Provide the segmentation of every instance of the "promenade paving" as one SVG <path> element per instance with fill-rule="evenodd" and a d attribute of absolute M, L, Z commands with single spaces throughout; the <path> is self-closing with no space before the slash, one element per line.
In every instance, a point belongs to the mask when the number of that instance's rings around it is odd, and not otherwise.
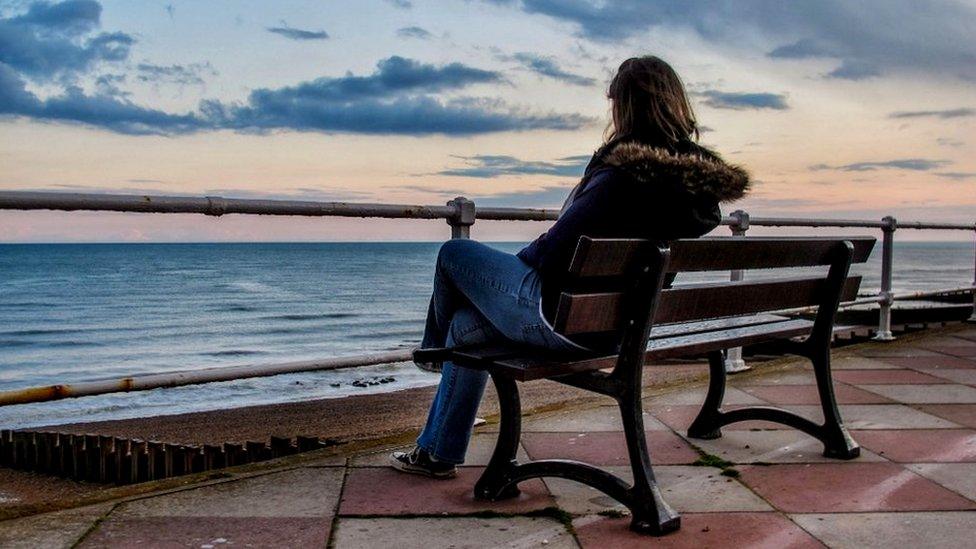
<path fill-rule="evenodd" d="M 645 426 L 655 470 L 667 500 L 682 513 L 682 530 L 658 539 L 630 533 L 624 508 L 598 491 L 561 478 L 523 482 L 519 498 L 495 503 L 474 500 L 471 490 L 491 452 L 497 424 L 478 428 L 469 459 L 456 480 L 436 481 L 396 473 L 384 465 L 389 449 L 342 456 L 307 456 L 268 467 L 238 469 L 188 486 L 0 523 L 0 547 L 194 547 L 208 549 L 230 547 L 540 547 L 579 548 L 676 547 L 971 547 L 976 526 L 976 326 L 964 324 L 918 334 L 888 344 L 872 343 L 835 350 L 835 382 L 843 416 L 863 450 L 860 458 L 848 462 L 823 458 L 820 443 L 796 431 L 760 421 L 725 427 L 721 438 L 704 442 L 684 436 L 705 391 L 700 385 L 651 390 L 645 398 Z M 563 407 L 526 418 L 520 455 L 524 460 L 558 457 L 584 460 L 628 478 L 626 448 L 615 406 Z M 773 369 L 733 377 L 728 406 L 779 405 L 811 418 L 819 418 L 812 371 L 799 359 Z M 731 462 L 724 470 L 695 463 L 705 453 Z"/>

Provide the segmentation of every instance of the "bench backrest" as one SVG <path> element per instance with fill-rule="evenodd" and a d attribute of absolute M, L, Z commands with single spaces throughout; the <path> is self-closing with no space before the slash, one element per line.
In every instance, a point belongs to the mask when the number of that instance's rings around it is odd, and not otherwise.
<path fill-rule="evenodd" d="M 656 246 L 649 241 L 625 239 L 594 239 L 582 237 L 570 267 L 570 274 L 584 290 L 563 292 L 558 303 L 554 325 L 557 332 L 568 335 L 616 332 L 627 340 L 627 332 L 648 332 L 652 324 L 677 323 L 756 314 L 771 311 L 816 305 L 829 312 L 818 316 L 815 332 L 831 329 L 838 302 L 855 299 L 860 283 L 860 276 L 848 276 L 849 265 L 866 261 L 876 240 L 871 237 L 788 238 L 768 237 L 703 238 L 673 241 L 669 248 Z M 674 273 L 808 267 L 830 266 L 828 273 L 781 278 L 747 278 L 741 281 L 686 284 L 660 289 Z M 633 338 L 646 338 L 647 334 L 634 333 Z"/>

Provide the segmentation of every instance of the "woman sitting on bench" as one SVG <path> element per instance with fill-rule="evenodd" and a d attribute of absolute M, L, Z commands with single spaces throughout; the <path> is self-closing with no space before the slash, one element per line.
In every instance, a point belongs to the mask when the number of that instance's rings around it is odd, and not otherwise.
<path fill-rule="evenodd" d="M 748 176 L 742 169 L 725 163 L 714 153 L 697 144 L 698 126 L 680 78 L 668 64 L 652 55 L 623 61 L 608 89 L 612 118 L 606 141 L 593 155 L 579 184 L 571 191 L 554 226 L 514 256 L 471 240 L 457 239 L 444 243 L 437 259 L 434 286 L 421 349 L 510 341 L 562 352 L 586 350 L 595 342 L 570 340 L 552 330 L 553 313 L 566 279 L 570 260 L 582 235 L 598 238 L 638 238 L 660 241 L 698 237 L 715 228 L 722 218 L 718 203 L 742 198 L 748 186 Z M 422 369 L 441 370 L 441 380 L 425 426 L 412 451 L 392 454 L 392 466 L 398 470 L 438 478 L 455 477 L 457 464 L 463 463 L 488 374 L 446 362 L 441 365 L 418 364 Z"/>

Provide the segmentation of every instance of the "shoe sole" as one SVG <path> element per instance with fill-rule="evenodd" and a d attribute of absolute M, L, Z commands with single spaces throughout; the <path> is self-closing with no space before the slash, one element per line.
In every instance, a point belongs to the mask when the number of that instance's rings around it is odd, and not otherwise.
<path fill-rule="evenodd" d="M 458 475 L 456 469 L 440 473 L 436 473 L 421 467 L 412 466 L 395 459 L 391 459 L 391 464 L 394 469 L 405 473 L 418 475 L 440 480 L 444 480 L 454 478 Z"/>

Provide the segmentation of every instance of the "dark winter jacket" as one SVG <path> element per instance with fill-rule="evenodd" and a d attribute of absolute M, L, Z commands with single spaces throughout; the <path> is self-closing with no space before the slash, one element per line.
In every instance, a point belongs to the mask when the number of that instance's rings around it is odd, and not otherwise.
<path fill-rule="evenodd" d="M 558 220 L 548 231 L 519 252 L 518 257 L 539 271 L 542 279 L 542 307 L 544 315 L 551 323 L 559 296 L 568 282 L 568 267 L 580 237 L 584 235 L 596 238 L 641 238 L 663 243 L 674 239 L 698 237 L 715 228 L 722 218 L 718 203 L 738 200 L 749 188 L 749 177 L 744 169 L 724 162 L 714 153 L 692 142 L 685 142 L 671 150 L 633 142 L 609 143 L 596 153 L 582 180 L 571 195 Z"/>

